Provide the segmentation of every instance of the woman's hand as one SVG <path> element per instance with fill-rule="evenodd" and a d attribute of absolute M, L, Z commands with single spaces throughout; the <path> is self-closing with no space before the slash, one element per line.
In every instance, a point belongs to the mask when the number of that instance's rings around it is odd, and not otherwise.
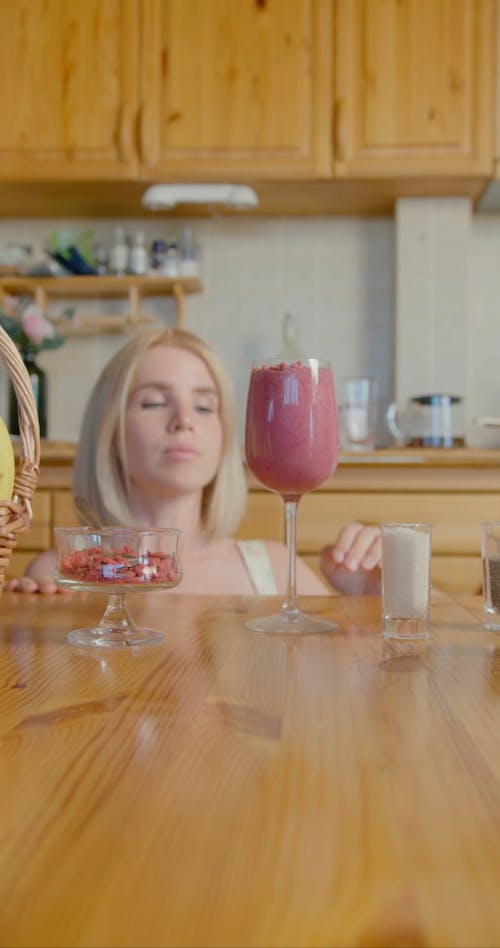
<path fill-rule="evenodd" d="M 20 578 L 15 578 L 7 581 L 3 587 L 5 591 L 9 591 L 23 593 L 29 593 L 52 594 L 63 591 L 50 576 L 36 580 L 28 576 L 24 576 Z"/>
<path fill-rule="evenodd" d="M 380 527 L 376 526 L 366 526 L 359 523 L 352 523 L 342 528 L 334 544 L 324 547 L 320 554 L 320 563 L 322 571 L 331 585 L 341 593 L 362 595 L 379 594 L 381 589 L 381 570 L 382 552 Z"/>

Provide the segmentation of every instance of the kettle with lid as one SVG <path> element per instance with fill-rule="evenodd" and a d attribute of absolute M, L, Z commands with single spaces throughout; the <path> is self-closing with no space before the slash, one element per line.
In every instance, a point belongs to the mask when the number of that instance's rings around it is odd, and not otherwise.
<path fill-rule="evenodd" d="M 388 428 L 398 444 L 415 447 L 440 448 L 460 447 L 464 445 L 462 409 L 462 398 L 455 395 L 437 393 L 437 394 L 416 395 L 409 398 L 405 406 L 401 407 L 395 401 L 389 405 L 386 416 Z"/>

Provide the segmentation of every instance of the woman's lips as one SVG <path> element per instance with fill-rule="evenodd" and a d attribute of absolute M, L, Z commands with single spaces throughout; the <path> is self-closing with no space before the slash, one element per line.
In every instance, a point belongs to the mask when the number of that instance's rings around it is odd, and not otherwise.
<path fill-rule="evenodd" d="M 198 452 L 193 448 L 185 446 L 174 446 L 167 449 L 166 452 L 167 456 L 171 459 L 178 460 L 190 460 L 198 457 Z"/>

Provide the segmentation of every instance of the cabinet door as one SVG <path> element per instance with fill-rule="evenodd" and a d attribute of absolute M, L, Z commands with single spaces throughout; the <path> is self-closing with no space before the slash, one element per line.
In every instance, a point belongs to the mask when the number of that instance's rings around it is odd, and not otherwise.
<path fill-rule="evenodd" d="M 337 0 L 335 67 L 335 174 L 349 177 L 415 175 L 469 176 L 490 174 L 492 167 L 494 32 L 495 13 L 493 0 Z"/>
<path fill-rule="evenodd" d="M 108 177 L 129 177 L 137 172 L 137 160 L 133 152 L 132 125 L 136 118 L 139 0 L 85 0 L 84 4 L 62 0 L 9 0 L 0 5 L 0 179 L 58 179 Z"/>
<path fill-rule="evenodd" d="M 335 492 L 327 493 L 318 491 L 305 495 L 301 501 L 297 533 L 297 546 L 300 553 L 316 553 L 334 538 L 344 524 L 357 521 L 370 524 L 378 524 L 385 521 L 406 522 L 418 521 L 432 523 L 432 554 L 459 555 L 481 555 L 480 529 L 479 525 L 483 520 L 500 518 L 500 496 L 498 492 L 486 493 L 411 491 L 386 493 L 366 491 L 352 492 Z"/>
<path fill-rule="evenodd" d="M 258 539 L 285 541 L 285 528 L 284 505 L 281 497 L 269 491 L 249 490 L 247 510 L 237 532 L 237 538 L 242 539 Z"/>
<path fill-rule="evenodd" d="M 330 0 L 143 0 L 141 88 L 140 151 L 143 177 L 171 177 L 197 179 L 219 179 L 233 173 L 242 176 L 314 177 L 331 173 L 331 60 L 333 45 Z"/>

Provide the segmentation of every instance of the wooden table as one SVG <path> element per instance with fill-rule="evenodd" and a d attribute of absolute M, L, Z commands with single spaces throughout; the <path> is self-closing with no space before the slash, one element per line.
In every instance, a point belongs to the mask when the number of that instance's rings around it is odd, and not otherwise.
<path fill-rule="evenodd" d="M 267 612 L 278 600 L 194 597 L 158 592 L 130 600 L 134 617 L 167 630 L 164 645 L 139 651 L 78 650 L 65 642 L 66 631 L 97 618 L 105 601 L 99 596 L 29 597 L 3 593 L 0 603 L 0 944 L 4 946 L 500 946 L 500 637 L 483 631 L 479 600 L 471 598 L 467 605 L 433 593 L 432 638 L 427 644 L 384 643 L 380 635 L 380 599 L 332 597 L 304 600 L 310 611 L 335 617 L 340 627 L 334 634 L 306 637 L 271 637 L 248 632 L 243 624 L 246 615 Z"/>

